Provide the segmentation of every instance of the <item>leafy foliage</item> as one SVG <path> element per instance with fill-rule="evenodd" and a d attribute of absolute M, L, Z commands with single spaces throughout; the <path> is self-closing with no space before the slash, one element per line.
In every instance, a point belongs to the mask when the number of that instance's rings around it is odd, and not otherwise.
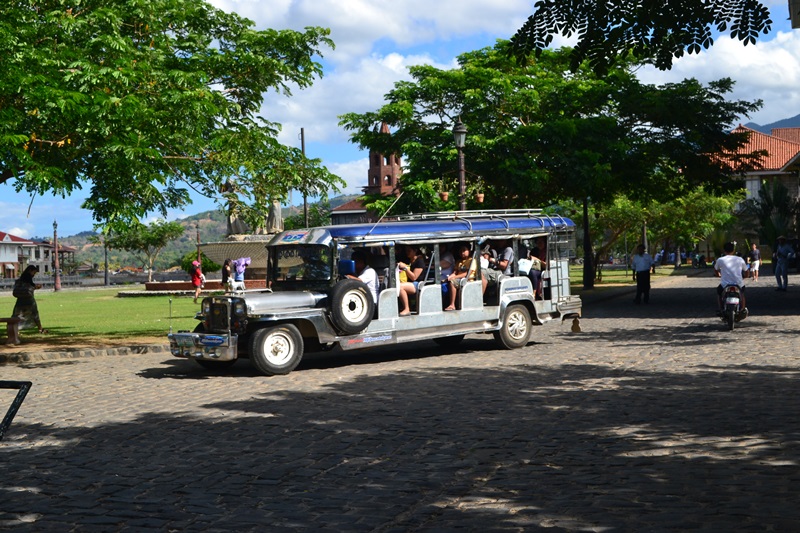
<path fill-rule="evenodd" d="M 330 225 L 331 221 L 331 207 L 329 202 L 325 201 L 321 201 L 310 205 L 308 209 L 309 221 L 308 227 L 314 227 Z M 286 230 L 306 228 L 305 215 L 302 211 L 300 213 L 288 216 L 284 221 L 284 227 Z"/>
<path fill-rule="evenodd" d="M 339 183 L 338 178 L 275 140 L 279 126 L 258 116 L 265 92 L 273 90 L 290 95 L 292 87 L 307 88 L 323 69 L 313 58 L 332 43 L 325 28 L 255 31 L 250 20 L 216 9 L 203 0 L 24 0 L 0 3 L 0 53 L 5 67 L 0 72 L 0 183 L 14 179 L 15 188 L 35 195 L 50 192 L 65 195 L 88 186 L 89 196 L 85 205 L 102 224 L 116 224 L 188 204 L 188 187 L 214 197 L 230 177 L 239 176 L 241 190 L 253 191 L 260 201 L 266 195 L 279 196 L 300 180 L 286 170 L 287 161 L 304 169 L 301 182 L 316 190 Z"/>
<path fill-rule="evenodd" d="M 800 215 L 800 202 L 790 194 L 786 186 L 777 181 L 774 182 L 763 182 L 757 198 L 753 198 L 744 202 L 744 210 L 746 214 L 752 216 L 757 220 L 758 236 L 762 243 L 776 243 L 778 236 L 796 234 L 798 228 L 795 222 Z"/>
<path fill-rule="evenodd" d="M 517 58 L 509 53 L 509 43 L 501 41 L 494 47 L 459 55 L 459 68 L 442 70 L 429 66 L 411 67 L 412 81 L 398 83 L 386 96 L 387 103 L 375 112 L 343 114 L 340 124 L 351 132 L 351 140 L 359 146 L 382 153 L 401 153 L 407 162 L 400 182 L 404 193 L 393 212 L 451 209 L 456 199 L 444 203 L 436 198 L 436 190 L 454 190 L 457 152 L 450 129 L 458 118 L 469 128 L 465 150 L 470 184 L 479 181 L 485 188 L 485 203 L 479 206 L 468 196 L 467 207 L 506 208 L 546 206 L 563 200 L 576 200 L 583 206 L 608 204 L 619 194 L 641 202 L 667 202 L 703 185 L 709 192 L 723 193 L 739 188 L 735 175 L 755 165 L 759 154 L 743 154 L 724 159 L 716 154 L 737 154 L 748 138 L 743 134 L 731 134 L 727 129 L 740 117 L 759 109 L 761 102 L 726 101 L 734 82 L 724 79 L 704 85 L 693 79 L 660 86 L 642 84 L 632 72 L 636 64 L 631 57 L 616 64 L 606 76 L 598 76 L 586 63 L 570 73 L 571 50 L 545 50 L 536 58 Z M 368 205 L 384 211 L 391 200 L 369 198 Z M 591 274 L 591 248 L 586 248 L 586 272 Z M 390 136 L 380 132 L 382 122 L 395 129 Z"/>
<path fill-rule="evenodd" d="M 129 251 L 140 257 L 148 266 L 148 281 L 152 281 L 153 266 L 160 252 L 168 243 L 184 234 L 184 228 L 179 222 L 167 222 L 162 219 L 147 225 L 135 223 L 122 230 L 113 231 L 106 235 L 105 242 L 108 247 L 121 249 Z"/>
<path fill-rule="evenodd" d="M 181 269 L 188 273 L 189 273 L 194 269 L 192 262 L 197 260 L 197 251 L 189 252 L 181 258 L 180 263 Z M 222 266 L 209 259 L 205 255 L 201 254 L 201 271 L 204 273 L 219 271 L 222 267 Z"/>
<path fill-rule="evenodd" d="M 598 73 L 605 73 L 619 60 L 631 54 L 639 60 L 648 60 L 662 70 L 670 69 L 674 58 L 682 57 L 684 52 L 697 53 L 713 45 L 712 30 L 721 33 L 728 31 L 731 37 L 747 44 L 754 44 L 760 35 L 770 32 L 772 22 L 768 8 L 758 0 L 562 0 L 537 0 L 534 12 L 512 38 L 513 52 L 521 56 L 533 53 L 538 56 L 552 43 L 554 35 L 577 36 L 578 42 L 571 55 L 571 68 L 576 71 L 586 59 Z"/>

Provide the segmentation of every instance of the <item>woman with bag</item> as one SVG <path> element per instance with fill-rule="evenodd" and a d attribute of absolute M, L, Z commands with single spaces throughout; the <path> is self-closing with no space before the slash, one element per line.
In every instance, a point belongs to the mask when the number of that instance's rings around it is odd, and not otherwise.
<path fill-rule="evenodd" d="M 48 333 L 48 331 L 42 327 L 39 315 L 38 308 L 34 295 L 34 291 L 41 288 L 42 284 L 35 284 L 33 278 L 39 271 L 38 267 L 34 265 L 29 265 L 23 272 L 15 283 L 12 294 L 17 300 L 13 310 L 13 316 L 20 318 L 19 329 L 26 329 L 34 326 L 38 328 L 39 333 Z"/>

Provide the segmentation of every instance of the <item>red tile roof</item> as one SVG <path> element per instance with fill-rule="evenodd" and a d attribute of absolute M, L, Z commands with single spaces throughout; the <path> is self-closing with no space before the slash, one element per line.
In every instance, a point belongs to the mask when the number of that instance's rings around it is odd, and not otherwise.
<path fill-rule="evenodd" d="M 782 139 L 797 143 L 800 143 L 800 128 L 796 127 L 792 127 L 790 128 L 775 128 L 771 130 L 771 135 Z"/>
<path fill-rule="evenodd" d="M 362 203 L 358 200 L 354 199 L 343 204 L 337 207 L 332 210 L 333 212 L 346 211 L 366 211 L 366 209 Z"/>
<path fill-rule="evenodd" d="M 33 244 L 33 242 L 27 239 L 22 238 L 11 234 L 0 231 L 0 242 L 13 242 L 20 243 Z"/>
<path fill-rule="evenodd" d="M 780 171 L 793 161 L 800 152 L 800 142 L 795 142 L 771 135 L 765 134 L 741 125 L 734 130 L 734 132 L 748 132 L 750 135 L 748 143 L 740 148 L 737 153 L 742 154 L 746 154 L 756 151 L 766 151 L 767 155 L 761 159 L 764 171 Z"/>

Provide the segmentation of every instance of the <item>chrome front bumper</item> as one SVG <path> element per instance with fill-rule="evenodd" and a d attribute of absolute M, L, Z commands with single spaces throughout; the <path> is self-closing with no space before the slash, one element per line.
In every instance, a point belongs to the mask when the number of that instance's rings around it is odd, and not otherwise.
<path fill-rule="evenodd" d="M 237 347 L 238 335 L 221 335 L 204 333 L 180 332 L 168 334 L 171 352 L 173 356 L 215 361 L 232 361 L 238 359 Z"/>

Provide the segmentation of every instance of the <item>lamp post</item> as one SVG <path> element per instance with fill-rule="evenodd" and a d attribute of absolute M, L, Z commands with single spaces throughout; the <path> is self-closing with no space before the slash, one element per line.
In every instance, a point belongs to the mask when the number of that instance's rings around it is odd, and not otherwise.
<path fill-rule="evenodd" d="M 459 190 L 459 208 L 462 212 L 466 210 L 466 197 L 465 174 L 464 149 L 467 131 L 467 129 L 461 121 L 460 116 L 453 128 L 453 132 L 455 144 L 458 151 L 458 168 Z"/>
<path fill-rule="evenodd" d="M 54 266 L 54 291 L 60 291 L 61 289 L 60 265 L 59 258 L 57 235 L 57 223 L 54 219 L 53 226 L 54 233 L 53 240 Z"/>

